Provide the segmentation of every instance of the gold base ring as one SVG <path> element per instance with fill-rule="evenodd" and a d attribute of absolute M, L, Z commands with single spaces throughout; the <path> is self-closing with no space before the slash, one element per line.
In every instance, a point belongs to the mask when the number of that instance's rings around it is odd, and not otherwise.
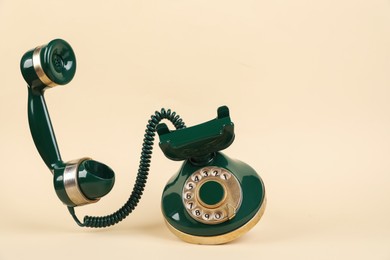
<path fill-rule="evenodd" d="M 263 215 L 264 213 L 267 201 L 266 196 L 265 196 L 262 204 L 260 208 L 253 218 L 245 224 L 239 228 L 228 233 L 220 235 L 214 236 L 197 236 L 188 234 L 180 231 L 175 228 L 165 220 L 167 226 L 170 231 L 178 237 L 184 241 L 190 243 L 197 244 L 214 245 L 227 243 L 232 241 L 238 238 L 247 232 L 257 224 Z"/>

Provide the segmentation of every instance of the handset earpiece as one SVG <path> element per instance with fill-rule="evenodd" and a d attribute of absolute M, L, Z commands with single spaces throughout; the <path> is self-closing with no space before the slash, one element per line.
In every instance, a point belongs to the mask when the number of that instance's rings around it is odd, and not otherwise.
<path fill-rule="evenodd" d="M 89 158 L 83 158 L 67 162 L 63 162 L 61 158 L 60 153 L 44 97 L 44 91 L 58 85 L 64 85 L 70 82 L 74 77 L 76 70 L 76 57 L 70 45 L 65 41 L 61 39 L 56 39 L 51 41 L 47 44 L 28 51 L 22 56 L 20 67 L 23 76 L 28 85 L 28 114 L 30 129 L 34 142 L 42 158 L 54 176 L 54 186 L 57 194 L 61 201 L 69 207 L 79 206 L 95 202 L 108 193 L 112 188 L 114 184 L 115 178 L 113 170 L 104 164 L 93 160 Z"/>
<path fill-rule="evenodd" d="M 65 41 L 61 39 L 55 39 L 45 45 L 39 46 L 25 53 L 22 58 L 20 66 L 23 77 L 30 87 L 31 87 L 36 91 L 42 91 L 50 87 L 53 87 L 59 85 L 64 85 L 70 82 L 74 77 L 76 70 L 76 57 L 70 45 Z"/>

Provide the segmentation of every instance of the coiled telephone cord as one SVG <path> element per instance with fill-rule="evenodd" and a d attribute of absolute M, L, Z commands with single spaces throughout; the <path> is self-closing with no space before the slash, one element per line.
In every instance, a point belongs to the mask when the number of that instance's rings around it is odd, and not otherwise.
<path fill-rule="evenodd" d="M 152 115 L 146 127 L 142 148 L 139 167 L 136 180 L 131 194 L 127 202 L 117 211 L 110 215 L 98 217 L 94 216 L 85 216 L 83 224 L 78 218 L 75 213 L 74 207 L 67 207 L 70 213 L 79 226 L 97 228 L 108 227 L 117 224 L 129 215 L 136 207 L 143 193 L 149 172 L 155 135 L 157 125 L 164 119 L 169 120 L 174 125 L 176 129 L 182 129 L 186 127 L 180 116 L 170 110 L 171 109 L 166 110 L 162 107 L 161 111 L 156 111 L 154 115 Z"/>

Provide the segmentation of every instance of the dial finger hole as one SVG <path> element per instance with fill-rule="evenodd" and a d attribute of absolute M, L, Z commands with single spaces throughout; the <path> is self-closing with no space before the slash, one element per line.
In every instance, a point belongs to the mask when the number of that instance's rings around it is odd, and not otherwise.
<path fill-rule="evenodd" d="M 231 174 L 227 172 L 223 172 L 220 174 L 220 178 L 223 180 L 227 180 L 230 179 L 231 175 Z"/>
<path fill-rule="evenodd" d="M 186 200 L 190 200 L 194 197 L 193 193 L 189 192 L 187 192 L 184 194 L 184 197 Z"/>
<path fill-rule="evenodd" d="M 202 219 L 206 221 L 210 221 L 211 219 L 211 213 L 210 212 L 206 212 L 202 215 Z"/>
<path fill-rule="evenodd" d="M 211 174 L 212 176 L 217 177 L 215 176 L 220 176 L 221 172 L 219 169 L 212 169 Z"/>
<path fill-rule="evenodd" d="M 193 210 L 192 213 L 194 216 L 199 217 L 202 215 L 202 210 L 198 208 L 197 208 Z"/>
<path fill-rule="evenodd" d="M 191 179 L 196 183 L 198 182 L 202 179 L 202 175 L 198 173 L 196 175 L 195 173 L 192 177 L 191 175 Z"/>
<path fill-rule="evenodd" d="M 213 214 L 213 218 L 218 221 L 219 220 L 221 220 L 224 216 L 224 214 L 220 211 L 218 211 Z"/>
<path fill-rule="evenodd" d="M 186 208 L 190 210 L 194 209 L 195 207 L 195 203 L 192 201 L 188 201 L 186 204 Z"/>
<path fill-rule="evenodd" d="M 203 169 L 202 171 L 201 169 L 201 175 L 204 177 L 208 177 L 210 174 L 208 170 L 207 169 Z"/>
<path fill-rule="evenodd" d="M 186 187 L 186 190 L 193 190 L 196 186 L 196 184 L 192 182 L 188 182 L 185 187 Z"/>

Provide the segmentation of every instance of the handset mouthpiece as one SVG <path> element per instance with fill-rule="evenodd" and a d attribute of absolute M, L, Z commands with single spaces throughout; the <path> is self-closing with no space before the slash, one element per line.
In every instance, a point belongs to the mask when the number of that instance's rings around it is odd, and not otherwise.
<path fill-rule="evenodd" d="M 102 197 L 110 192 L 115 182 L 115 176 L 114 172 L 111 168 L 104 164 L 89 158 L 83 158 L 71 161 L 66 163 L 64 168 L 54 170 L 54 184 L 56 192 L 61 201 L 68 206 L 74 207 L 93 203 L 97 202 Z"/>

